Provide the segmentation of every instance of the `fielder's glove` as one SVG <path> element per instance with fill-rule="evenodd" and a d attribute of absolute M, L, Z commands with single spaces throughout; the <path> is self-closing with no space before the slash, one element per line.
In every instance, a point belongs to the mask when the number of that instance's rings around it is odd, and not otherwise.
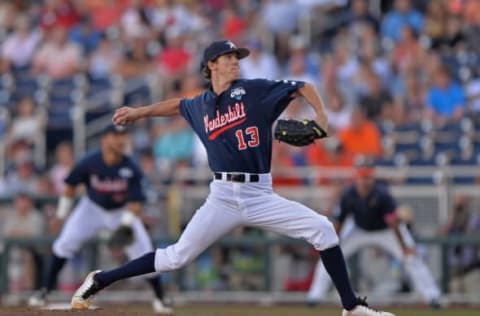
<path fill-rule="evenodd" d="M 301 121 L 295 120 L 278 120 L 274 133 L 274 137 L 279 141 L 282 141 L 291 145 L 298 146 L 304 146 L 308 145 L 312 143 L 317 139 L 328 137 L 326 131 L 322 128 L 313 120 L 305 120 Z"/>
<path fill-rule="evenodd" d="M 134 239 L 134 234 L 133 230 L 131 226 L 121 225 L 114 231 L 113 232 L 108 240 L 107 245 L 111 248 L 122 248 L 132 244 L 132 243 Z"/>

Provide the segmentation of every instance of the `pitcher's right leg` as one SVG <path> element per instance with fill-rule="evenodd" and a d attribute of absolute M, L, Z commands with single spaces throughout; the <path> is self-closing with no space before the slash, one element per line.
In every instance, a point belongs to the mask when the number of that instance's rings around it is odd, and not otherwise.
<path fill-rule="evenodd" d="M 207 248 L 215 241 L 226 233 L 242 223 L 242 218 L 239 212 L 235 209 L 215 199 L 209 198 L 201 208 L 197 210 L 177 242 L 164 249 L 158 249 L 154 252 L 150 252 L 115 269 L 107 271 L 98 271 L 90 273 L 72 298 L 71 307 L 78 306 L 79 309 L 85 309 L 89 307 L 92 297 L 102 289 L 115 282 L 122 279 L 154 272 L 163 272 L 178 269 L 195 259 L 201 252 Z"/>
<path fill-rule="evenodd" d="M 162 272 L 179 269 L 193 260 L 214 242 L 227 233 L 242 223 L 242 218 L 240 212 L 217 200 L 213 199 L 208 199 L 202 207 L 198 209 L 176 243 L 163 249 L 156 249 L 155 262 L 155 271 Z"/>

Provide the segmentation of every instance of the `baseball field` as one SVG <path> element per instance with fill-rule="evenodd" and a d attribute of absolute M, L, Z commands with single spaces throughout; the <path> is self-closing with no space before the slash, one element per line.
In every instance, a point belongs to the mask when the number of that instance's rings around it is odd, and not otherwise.
<path fill-rule="evenodd" d="M 175 316 L 315 316 L 338 316 L 342 313 L 339 308 L 315 308 L 311 309 L 300 306 L 257 307 L 255 306 L 233 306 L 224 305 L 220 306 L 189 306 L 176 308 Z M 96 310 L 84 311 L 80 311 L 58 310 L 54 311 L 48 310 L 39 310 L 24 308 L 0 308 L 0 316 L 58 316 L 62 315 L 83 316 L 157 316 L 160 314 L 153 314 L 148 308 L 141 306 L 122 306 L 120 307 L 107 307 Z M 433 310 L 424 308 L 406 307 L 398 307 L 396 308 L 388 308 L 388 310 L 398 316 L 475 316 L 480 315 L 480 308 L 447 308 L 439 310 Z"/>

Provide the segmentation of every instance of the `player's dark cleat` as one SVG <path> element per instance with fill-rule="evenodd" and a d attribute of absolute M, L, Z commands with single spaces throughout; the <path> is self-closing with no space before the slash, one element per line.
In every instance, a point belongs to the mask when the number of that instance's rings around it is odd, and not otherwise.
<path fill-rule="evenodd" d="M 156 313 L 163 316 L 173 316 L 174 314 L 173 310 L 171 307 L 165 306 L 163 302 L 159 299 L 156 299 L 152 301 L 152 307 L 155 313 Z"/>
<path fill-rule="evenodd" d="M 430 308 L 435 309 L 441 309 L 443 307 L 441 303 L 438 299 L 432 299 L 429 303 Z"/>
<path fill-rule="evenodd" d="M 76 291 L 73 296 L 71 302 L 71 308 L 74 310 L 82 310 L 87 309 L 91 306 L 91 301 L 96 293 L 100 291 L 102 288 L 94 278 L 97 273 L 101 272 L 101 270 L 97 270 L 89 273 L 80 287 Z"/>
<path fill-rule="evenodd" d="M 358 298 L 358 304 L 354 309 L 349 311 L 343 309 L 342 316 L 396 316 L 393 314 L 388 312 L 380 311 L 374 309 L 368 306 L 368 305 L 366 301 L 366 297 L 364 298 Z"/>
<path fill-rule="evenodd" d="M 29 307 L 42 307 L 46 306 L 48 302 L 47 297 L 47 292 L 46 288 L 43 288 L 36 292 L 29 298 L 27 303 Z"/>
<path fill-rule="evenodd" d="M 308 308 L 314 308 L 318 307 L 320 303 L 318 302 L 320 301 L 311 300 L 309 300 L 305 302 L 305 306 Z"/>

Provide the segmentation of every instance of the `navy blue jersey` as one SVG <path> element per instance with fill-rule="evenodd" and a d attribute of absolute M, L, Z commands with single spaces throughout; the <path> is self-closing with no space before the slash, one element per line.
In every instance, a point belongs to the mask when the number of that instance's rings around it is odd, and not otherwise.
<path fill-rule="evenodd" d="M 393 198 L 389 192 L 387 186 L 379 183 L 375 183 L 370 193 L 365 197 L 361 197 L 354 186 L 347 188 L 342 194 L 340 200 L 339 207 L 334 214 L 334 218 L 342 224 L 349 215 L 353 215 L 356 226 L 367 231 L 373 231 L 385 229 L 389 227 L 389 226 L 385 219 L 396 212 L 396 204 Z"/>
<path fill-rule="evenodd" d="M 83 183 L 86 187 L 88 197 L 98 205 L 107 210 L 115 209 L 123 207 L 127 202 L 144 201 L 145 199 L 142 188 L 142 181 L 143 175 L 140 169 L 130 158 L 126 156 L 118 163 L 114 165 L 107 166 L 103 160 L 101 151 L 96 151 L 88 154 L 75 165 L 70 173 L 65 180 L 68 185 L 75 186 Z"/>
<path fill-rule="evenodd" d="M 183 116 L 190 124 L 206 148 L 209 164 L 212 171 L 259 173 L 270 173 L 272 145 L 272 125 L 292 99 L 292 93 L 305 84 L 300 81 L 273 81 L 262 79 L 247 80 L 241 79 L 233 82 L 229 88 L 218 96 L 210 89 L 192 99 L 181 99 L 180 111 Z"/>

